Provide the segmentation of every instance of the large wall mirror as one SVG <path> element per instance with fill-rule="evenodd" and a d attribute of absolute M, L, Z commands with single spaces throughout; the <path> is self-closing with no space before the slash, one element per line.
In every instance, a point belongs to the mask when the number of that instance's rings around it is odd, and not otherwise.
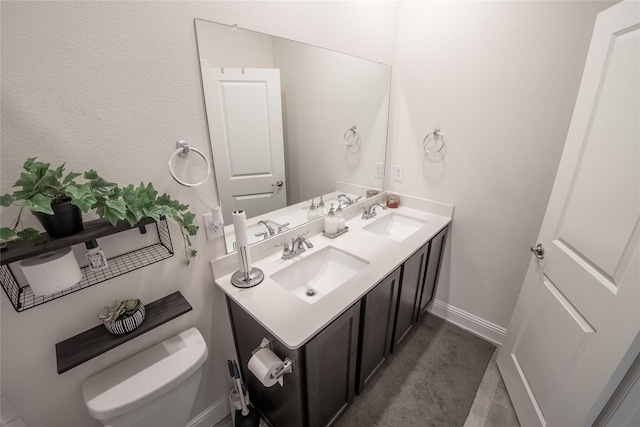
<path fill-rule="evenodd" d="M 388 120 L 391 73 L 390 66 L 341 53 L 269 35 L 203 20 L 196 19 L 195 24 L 217 188 L 224 221 L 227 252 L 235 250 L 231 211 L 245 210 L 252 243 L 276 236 L 280 232 L 300 225 L 326 213 L 332 204 L 345 206 L 365 198 L 367 190 L 382 190 Z M 311 200 L 318 206 L 313 210 Z"/>

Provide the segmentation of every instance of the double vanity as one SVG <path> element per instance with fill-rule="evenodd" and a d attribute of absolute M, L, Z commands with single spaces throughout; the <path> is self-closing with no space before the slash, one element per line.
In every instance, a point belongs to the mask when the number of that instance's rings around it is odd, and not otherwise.
<path fill-rule="evenodd" d="M 237 268 L 235 253 L 212 262 L 215 281 L 226 294 L 236 348 L 243 376 L 249 390 L 251 401 L 273 426 L 325 426 L 334 424 L 351 402 L 355 394 L 363 391 L 378 369 L 401 344 L 411 328 L 426 311 L 435 289 L 447 231 L 452 218 L 453 206 L 402 195 L 402 205 L 397 209 L 377 210 L 376 215 L 368 219 L 362 219 L 362 209 L 376 202 L 384 203 L 386 195 L 382 194 L 346 208 L 348 232 L 334 239 L 322 235 L 322 219 L 282 234 L 282 239 L 262 242 L 251 247 L 253 265 L 263 271 L 265 280 L 254 288 L 240 289 L 231 285 L 231 275 Z M 249 359 L 265 337 L 271 349 L 282 360 L 288 358 L 292 363 L 292 372 L 285 375 L 283 385 L 264 386 L 247 368 Z M 281 249 L 274 246 L 282 240 L 289 240 L 308 230 L 305 237 L 312 246 L 291 259 L 283 260 Z"/>

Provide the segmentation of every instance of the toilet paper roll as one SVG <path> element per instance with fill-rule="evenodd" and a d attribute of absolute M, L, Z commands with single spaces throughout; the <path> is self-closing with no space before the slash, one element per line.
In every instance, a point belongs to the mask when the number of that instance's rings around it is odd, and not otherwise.
<path fill-rule="evenodd" d="M 260 381 L 265 387 L 272 387 L 277 381 L 282 387 L 283 381 L 282 377 L 277 380 L 272 377 L 272 373 L 277 369 L 283 365 L 283 361 L 268 348 L 264 348 L 257 351 L 250 359 L 248 363 L 248 368 Z"/>
<path fill-rule="evenodd" d="M 46 295 L 63 290 L 72 286 L 79 282 L 82 278 L 82 273 L 72 249 L 69 247 L 64 249 L 46 253 L 21 261 L 19 265 L 33 292 L 37 296 Z"/>
<path fill-rule="evenodd" d="M 240 271 L 244 274 L 251 270 L 251 259 L 249 247 L 249 235 L 246 220 L 246 216 L 245 211 L 239 210 L 232 213 L 238 261 Z M 246 254 L 246 262 L 243 262 L 243 254 Z M 244 246 L 244 250 L 240 249 Z"/>

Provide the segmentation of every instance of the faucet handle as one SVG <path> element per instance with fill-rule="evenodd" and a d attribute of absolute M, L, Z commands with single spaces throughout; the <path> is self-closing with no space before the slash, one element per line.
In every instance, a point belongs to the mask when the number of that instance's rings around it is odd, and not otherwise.
<path fill-rule="evenodd" d="M 283 250 L 286 251 L 290 250 L 289 249 L 289 241 L 287 240 L 280 242 L 276 244 L 275 243 L 275 247 L 283 246 Z"/>
<path fill-rule="evenodd" d="M 287 222 L 283 224 L 278 226 L 278 233 L 281 233 L 283 230 L 285 228 L 291 224 L 288 222 Z"/>
<path fill-rule="evenodd" d="M 307 230 L 302 233 L 298 235 L 298 238 L 303 238 L 301 237 L 309 233 L 309 230 Z"/>
<path fill-rule="evenodd" d="M 267 238 L 269 233 L 267 232 L 260 232 L 262 233 L 257 233 L 256 232 L 255 237 L 259 237 L 261 236 L 265 239 Z"/>
<path fill-rule="evenodd" d="M 283 246 L 283 250 L 281 258 L 284 260 L 288 260 L 295 256 L 294 252 L 290 249 L 289 242 L 290 241 L 287 240 L 280 242 L 275 245 L 276 247 Z"/>

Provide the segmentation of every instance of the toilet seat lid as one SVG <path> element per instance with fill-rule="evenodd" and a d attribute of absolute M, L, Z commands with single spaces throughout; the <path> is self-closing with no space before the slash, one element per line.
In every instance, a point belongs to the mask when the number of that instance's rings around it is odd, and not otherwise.
<path fill-rule="evenodd" d="M 164 394 L 181 383 L 200 368 L 208 356 L 208 349 L 202 336 L 196 328 L 191 328 L 114 365 L 84 381 L 83 386 L 83 397 L 88 410 L 93 418 L 103 420 L 110 419 L 134 410 Z"/>

